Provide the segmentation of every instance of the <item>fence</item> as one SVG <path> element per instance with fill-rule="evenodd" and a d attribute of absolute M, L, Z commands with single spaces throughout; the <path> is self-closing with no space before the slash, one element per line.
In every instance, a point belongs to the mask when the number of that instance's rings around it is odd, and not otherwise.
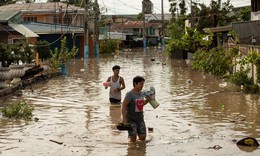
<path fill-rule="evenodd" d="M 243 57 L 244 56 L 245 56 L 250 53 L 250 52 L 255 51 L 258 53 L 260 52 L 260 46 L 252 45 L 245 45 L 239 44 L 241 45 L 236 45 L 232 43 L 229 43 L 224 46 L 225 49 L 228 50 L 231 48 L 233 48 L 238 47 L 239 51 L 239 56 Z M 255 84 L 257 79 L 256 74 L 257 76 L 257 70 L 255 65 L 251 63 L 249 64 L 244 66 L 244 68 L 245 68 L 249 67 L 250 69 L 250 73 L 249 71 L 248 77 L 252 79 Z M 241 70 L 241 64 L 238 63 L 241 61 L 241 58 L 237 58 L 234 60 L 235 66 L 233 68 L 233 74 Z"/>

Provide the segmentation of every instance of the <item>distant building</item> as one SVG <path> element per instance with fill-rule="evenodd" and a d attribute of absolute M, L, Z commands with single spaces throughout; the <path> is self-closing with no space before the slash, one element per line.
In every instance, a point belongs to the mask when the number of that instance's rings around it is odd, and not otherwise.
<path fill-rule="evenodd" d="M 82 8 L 64 3 L 58 2 L 53 3 L 36 3 L 14 4 L 0 6 L 0 23 L 2 27 L 0 27 L 0 40 L 5 43 L 12 44 L 21 40 L 25 37 L 29 40 L 33 40 L 34 44 L 36 41 L 45 40 L 50 43 L 52 49 L 61 47 L 60 43 L 61 37 L 66 36 L 67 38 L 67 44 L 69 49 L 75 45 L 79 50 L 79 57 L 83 57 L 84 53 L 84 20 L 85 12 L 84 8 Z M 90 33 L 93 32 L 93 20 L 89 22 L 90 28 L 89 26 Z M 93 49 L 92 40 L 89 40 L 90 51 Z M 26 33 L 21 31 L 31 31 L 30 33 Z M 31 39 L 36 36 L 38 34 L 37 39 Z M 18 24 L 20 26 L 14 26 Z M 34 33 L 33 37 L 31 35 Z"/>
<path fill-rule="evenodd" d="M 232 30 L 236 32 L 237 34 L 236 38 L 237 37 L 239 41 L 239 44 L 254 45 L 260 45 L 260 34 L 258 30 L 260 29 L 260 1 L 258 0 L 251 0 L 251 19 L 250 21 L 234 22 L 232 23 L 228 26 L 219 27 L 211 28 L 205 28 L 204 31 L 207 32 L 213 32 L 214 34 L 221 33 L 222 33 L 222 39 L 218 41 L 218 44 L 222 44 L 221 45 L 228 41 L 228 37 L 230 37 L 228 34 L 228 32 Z M 249 6 L 244 6 L 247 7 Z"/>

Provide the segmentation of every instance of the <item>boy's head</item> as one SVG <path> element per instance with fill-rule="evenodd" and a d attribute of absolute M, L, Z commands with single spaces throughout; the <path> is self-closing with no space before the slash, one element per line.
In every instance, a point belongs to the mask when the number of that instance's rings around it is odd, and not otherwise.
<path fill-rule="evenodd" d="M 144 78 L 140 76 L 137 76 L 133 78 L 133 86 L 136 87 L 134 86 L 140 82 L 145 82 L 145 79 Z"/>
<path fill-rule="evenodd" d="M 120 66 L 116 65 L 112 67 L 113 72 L 115 69 L 119 69 L 120 71 Z"/>

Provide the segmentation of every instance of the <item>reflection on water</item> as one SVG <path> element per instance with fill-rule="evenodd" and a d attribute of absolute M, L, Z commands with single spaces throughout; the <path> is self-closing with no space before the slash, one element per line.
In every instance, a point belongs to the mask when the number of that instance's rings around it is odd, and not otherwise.
<path fill-rule="evenodd" d="M 110 108 L 110 115 L 109 113 L 111 120 L 112 124 L 116 124 L 121 121 L 121 107 L 119 106 L 115 106 L 111 105 Z"/>
<path fill-rule="evenodd" d="M 258 141 L 260 137 L 260 116 L 259 95 L 244 94 L 240 89 L 229 84 L 222 80 L 218 80 L 208 74 L 196 71 L 191 69 L 191 61 L 179 60 L 169 60 L 159 51 L 153 49 L 145 53 L 141 50 L 119 53 L 111 55 L 100 55 L 99 59 L 76 60 L 67 64 L 67 76 L 53 79 L 35 85 L 22 91 L 22 94 L 14 95 L 0 99 L 1 104 L 21 98 L 26 99 L 35 109 L 33 113 L 35 117 L 39 118 L 38 122 L 33 121 L 13 120 L 0 118 L 0 155 L 35 155 L 39 156 L 52 155 L 89 155 L 97 156 L 106 154 L 115 156 L 130 155 L 140 156 L 177 155 L 185 156 L 190 155 L 237 155 L 241 156 L 252 155 L 260 155 L 259 148 L 252 150 L 238 148 L 233 140 L 238 140 L 248 136 L 255 137 Z M 116 64 L 121 66 L 120 75 L 125 78 L 126 88 L 122 92 L 123 97 L 132 87 L 132 78 L 137 75 L 141 75 L 146 79 L 145 88 L 152 86 L 156 87 L 156 99 L 161 105 L 154 110 L 150 104 L 146 105 L 144 114 L 147 127 L 153 128 L 153 132 L 148 134 L 148 142 L 139 142 L 135 144 L 128 143 L 128 135 L 126 131 L 118 131 L 114 125 L 121 120 L 121 112 L 120 107 L 109 106 L 108 91 L 102 86 L 102 82 L 112 75 L 112 67 Z M 223 147 L 217 151 L 211 148 L 216 145 Z M 49 140 L 55 140 L 63 144 L 57 144 Z"/>
<path fill-rule="evenodd" d="M 146 142 L 142 141 L 138 141 L 135 143 L 129 143 L 127 150 L 127 154 L 124 156 L 145 156 L 146 154 Z"/>

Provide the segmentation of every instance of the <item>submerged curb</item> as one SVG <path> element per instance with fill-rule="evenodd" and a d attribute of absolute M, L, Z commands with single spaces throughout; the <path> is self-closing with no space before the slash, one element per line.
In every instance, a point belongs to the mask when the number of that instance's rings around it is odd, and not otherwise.
<path fill-rule="evenodd" d="M 1 89 L 0 90 L 0 98 L 4 97 L 5 96 L 10 95 L 14 93 L 20 89 L 23 89 L 33 84 L 45 81 L 58 76 L 60 76 L 63 74 L 60 72 L 55 72 L 51 73 L 42 73 L 34 77 L 22 80 L 21 83 L 15 84 L 11 86 Z"/>
<path fill-rule="evenodd" d="M 9 95 L 17 91 L 18 90 L 20 85 L 18 84 L 16 84 L 16 85 L 5 88 L 0 90 L 0 98 L 1 98 L 5 96 Z"/>

